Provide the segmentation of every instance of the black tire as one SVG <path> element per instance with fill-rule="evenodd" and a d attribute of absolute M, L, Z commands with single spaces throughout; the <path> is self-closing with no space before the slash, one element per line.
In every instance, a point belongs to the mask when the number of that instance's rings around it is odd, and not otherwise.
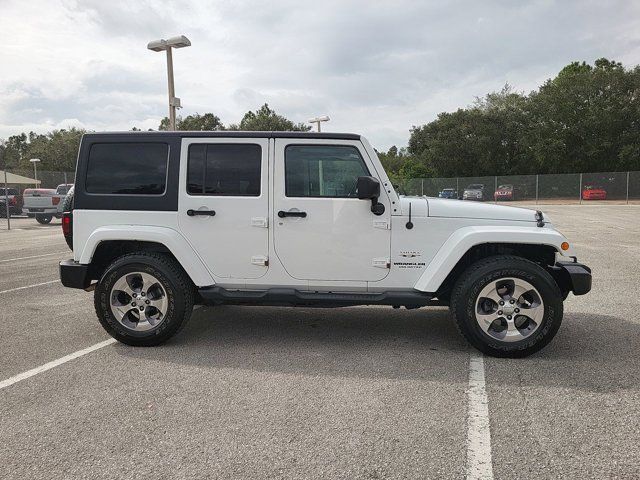
<path fill-rule="evenodd" d="M 73 211 L 74 203 L 74 187 L 71 187 L 71 188 L 65 197 L 65 198 L 63 202 L 63 212 Z"/>
<path fill-rule="evenodd" d="M 563 315 L 563 296 L 558 286 L 549 273 L 540 266 L 528 260 L 516 256 L 502 255 L 481 260 L 471 266 L 460 276 L 451 293 L 450 311 L 459 331 L 473 347 L 490 356 L 517 358 L 525 357 L 539 351 L 552 340 L 560 327 Z M 491 282 L 505 277 L 518 278 L 527 282 L 537 289 L 544 303 L 544 313 L 539 327 L 523 340 L 512 342 L 504 342 L 490 336 L 481 329 L 475 315 L 476 301 L 483 288 Z"/>
<path fill-rule="evenodd" d="M 35 219 L 36 217 L 37 222 L 41 224 L 49 224 L 52 220 L 52 215 L 44 215 L 36 214 Z"/>
<path fill-rule="evenodd" d="M 63 205 L 63 212 L 73 212 L 74 206 L 74 187 L 71 187 L 64 200 Z M 65 240 L 70 250 L 73 251 L 73 232 L 69 236 L 65 236 Z"/>
<path fill-rule="evenodd" d="M 71 235 L 67 236 L 64 236 L 66 244 L 67 244 L 69 249 L 72 251 L 73 251 L 73 236 Z"/>
<path fill-rule="evenodd" d="M 96 286 L 94 297 L 94 303 L 97 316 L 104 329 L 116 340 L 131 346 L 155 346 L 163 343 L 181 330 L 190 318 L 194 303 L 194 286 L 184 270 L 170 257 L 157 253 L 136 253 L 125 255 L 117 259 L 109 266 Z M 168 299 L 168 308 L 164 319 L 157 327 L 143 332 L 131 330 L 122 325 L 114 316 L 111 310 L 111 290 L 116 281 L 126 274 L 137 271 L 151 274 L 156 277 L 166 291 Z"/>

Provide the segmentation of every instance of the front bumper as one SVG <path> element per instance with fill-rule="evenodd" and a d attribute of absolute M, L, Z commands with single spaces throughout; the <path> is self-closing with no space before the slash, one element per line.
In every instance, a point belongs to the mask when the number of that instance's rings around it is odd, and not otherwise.
<path fill-rule="evenodd" d="M 575 295 L 583 295 L 587 293 L 591 290 L 592 282 L 592 276 L 591 269 L 585 265 L 575 261 L 571 262 L 563 261 L 558 261 L 552 268 L 552 274 L 565 295 L 570 291 Z"/>
<path fill-rule="evenodd" d="M 60 261 L 59 267 L 61 283 L 66 287 L 81 289 L 85 289 L 89 287 L 91 280 L 89 273 L 89 265 L 85 265 L 76 262 L 72 259 Z"/>

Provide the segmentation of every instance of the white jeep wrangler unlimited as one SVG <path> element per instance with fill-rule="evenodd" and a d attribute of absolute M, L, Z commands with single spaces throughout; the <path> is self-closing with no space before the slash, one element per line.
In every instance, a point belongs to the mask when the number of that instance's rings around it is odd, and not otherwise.
<path fill-rule="evenodd" d="M 95 308 L 100 322 L 110 335 L 126 344 L 140 346 L 159 345 L 181 330 L 191 315 L 194 304 L 231 304 L 330 307 L 373 305 L 413 308 L 447 304 L 461 333 L 476 349 L 493 356 L 522 357 L 539 350 L 555 336 L 563 317 L 563 299 L 571 292 L 579 296 L 591 290 L 591 270 L 577 262 L 566 239 L 538 211 L 445 199 L 398 196 L 370 144 L 358 134 L 279 132 L 133 132 L 84 135 L 79 152 L 73 211 L 65 214 L 62 225 L 73 247 L 74 258 L 60 263 L 60 276 L 65 287 L 95 289 Z"/>

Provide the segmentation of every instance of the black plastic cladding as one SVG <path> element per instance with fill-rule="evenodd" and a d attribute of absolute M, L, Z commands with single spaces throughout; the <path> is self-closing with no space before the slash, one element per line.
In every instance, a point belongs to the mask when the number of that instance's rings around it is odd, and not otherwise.
<path fill-rule="evenodd" d="M 345 133 L 281 132 L 254 132 L 236 131 L 202 132 L 178 131 L 174 132 L 116 132 L 84 134 L 79 151 L 76 175 L 75 194 L 74 204 L 76 209 L 99 210 L 133 210 L 156 211 L 178 211 L 178 186 L 181 142 L 182 138 L 289 138 L 298 139 L 303 138 L 316 139 L 361 140 L 360 135 Z M 167 187 L 163 195 L 114 195 L 88 194 L 85 189 L 85 182 L 88 156 L 92 145 L 98 143 L 146 143 L 156 143 L 160 142 L 169 144 L 169 153 Z"/>

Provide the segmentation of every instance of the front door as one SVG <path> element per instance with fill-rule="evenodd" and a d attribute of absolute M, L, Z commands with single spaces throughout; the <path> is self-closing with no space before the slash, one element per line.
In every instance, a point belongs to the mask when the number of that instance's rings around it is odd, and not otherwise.
<path fill-rule="evenodd" d="M 274 197 L 273 211 L 275 252 L 289 274 L 296 279 L 309 280 L 312 287 L 314 281 L 378 281 L 387 276 L 390 250 L 390 209 L 389 200 L 383 188 L 379 201 L 385 205 L 385 211 L 380 217 L 371 213 L 371 201 L 357 199 L 356 184 L 358 176 L 376 175 L 370 160 L 359 141 L 349 141 L 301 139 L 275 139 Z"/>
<path fill-rule="evenodd" d="M 268 139 L 222 138 L 183 138 L 181 154 L 180 197 L 178 214 L 180 230 L 206 264 L 211 273 L 217 277 L 233 279 L 253 279 L 261 277 L 267 272 L 269 243 L 268 226 Z"/>

